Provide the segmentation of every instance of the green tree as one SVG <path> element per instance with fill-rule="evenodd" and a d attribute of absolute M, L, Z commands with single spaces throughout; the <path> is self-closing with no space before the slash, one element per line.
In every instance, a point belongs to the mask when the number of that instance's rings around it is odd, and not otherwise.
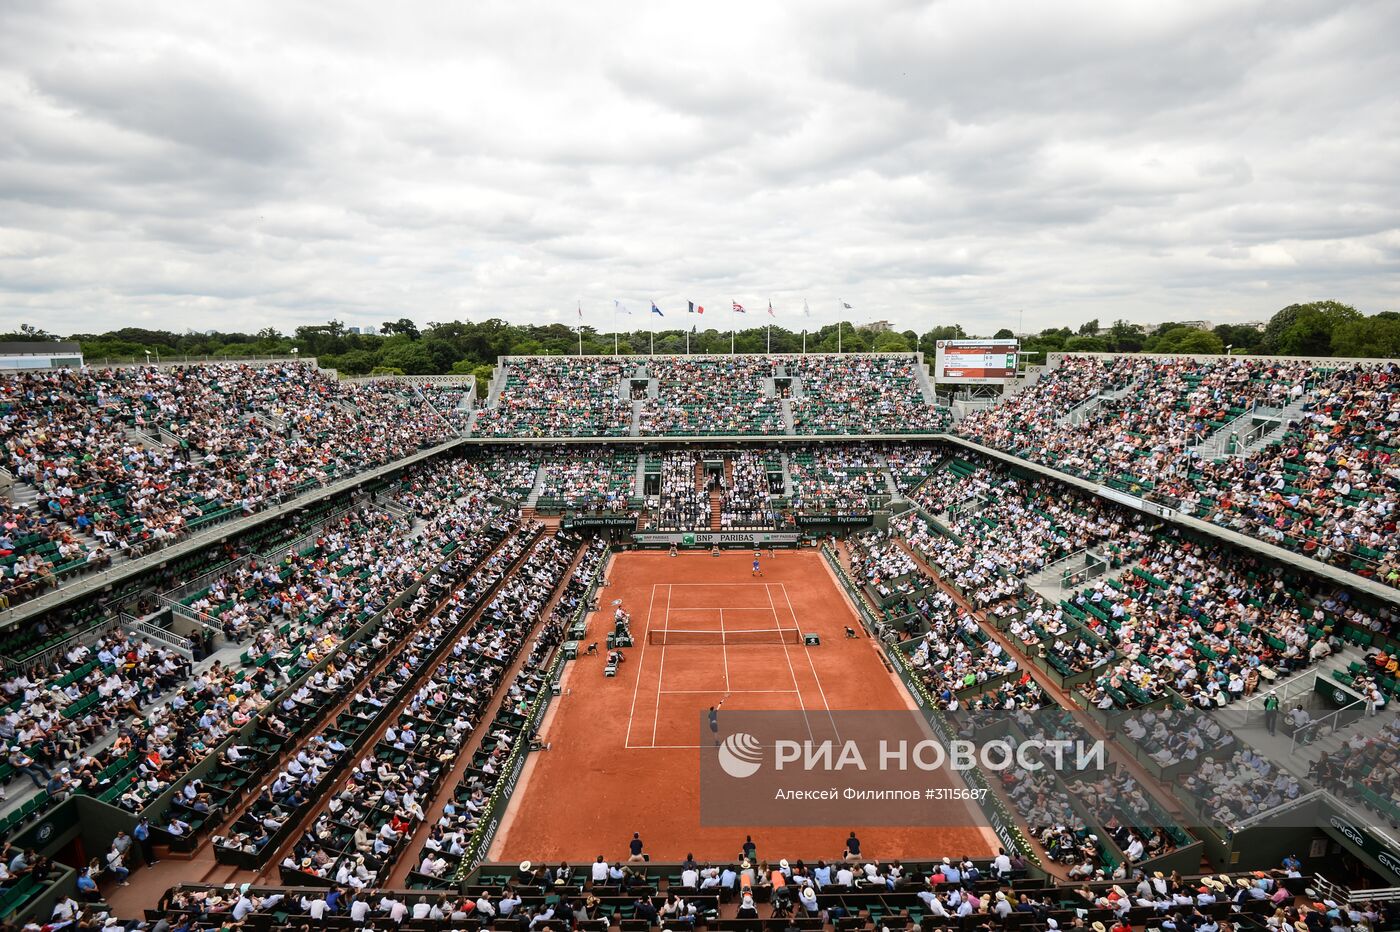
<path fill-rule="evenodd" d="M 903 334 L 896 332 L 885 332 L 876 335 L 872 345 L 872 352 L 887 353 L 909 352 L 911 349 Z"/>
<path fill-rule="evenodd" d="M 1183 326 L 1177 326 L 1165 332 L 1157 334 L 1149 348 L 1152 352 L 1194 354 L 1220 354 L 1224 352 L 1224 346 L 1218 336 L 1211 332 Z"/>
<path fill-rule="evenodd" d="M 1336 301 L 1325 301 L 1291 305 L 1279 311 L 1267 324 L 1259 345 L 1260 352 L 1270 354 L 1316 356 L 1325 356 L 1331 353 L 1332 332 L 1340 324 L 1361 319 L 1362 315 L 1355 308 Z"/>
<path fill-rule="evenodd" d="M 1145 342 L 1145 338 L 1139 329 L 1124 319 L 1117 319 L 1104 336 L 1113 351 L 1118 352 L 1137 352 L 1141 350 Z"/>
<path fill-rule="evenodd" d="M 0 341 L 9 342 L 45 342 L 56 341 L 60 338 L 55 335 L 29 324 L 22 324 L 17 332 L 6 333 L 0 334 Z"/>
<path fill-rule="evenodd" d="M 1064 343 L 1064 350 L 1070 352 L 1107 352 L 1109 348 L 1105 340 L 1096 336 L 1081 335 L 1068 338 Z"/>
<path fill-rule="evenodd" d="M 385 321 L 381 327 L 381 333 L 388 335 L 404 335 L 415 341 L 420 335 L 420 331 L 411 319 L 401 318 L 396 321 Z"/>
<path fill-rule="evenodd" d="M 1400 312 L 1383 312 L 1374 316 L 1345 321 L 1337 325 L 1332 334 L 1331 352 L 1333 356 L 1352 357 L 1400 357 Z"/>
<path fill-rule="evenodd" d="M 932 328 L 923 334 L 919 340 L 918 349 L 930 359 L 934 357 L 936 350 L 936 343 L 940 340 L 955 340 L 966 339 L 967 335 L 961 325 L 946 325 Z"/>
<path fill-rule="evenodd" d="M 1263 338 L 1263 333 L 1255 327 L 1246 325 L 1221 324 L 1216 326 L 1212 331 L 1221 341 L 1224 346 L 1233 348 L 1232 352 L 1253 352 L 1259 345 Z"/>
<path fill-rule="evenodd" d="M 1008 328 L 1001 328 L 994 334 L 993 339 L 1001 340 L 1006 339 L 1014 339 L 1015 335 L 1013 331 Z"/>
<path fill-rule="evenodd" d="M 1099 320 L 1095 318 L 1081 325 L 1077 333 L 1082 336 L 1094 336 L 1098 334 L 1099 330 Z"/>
<path fill-rule="evenodd" d="M 387 348 L 381 358 L 381 365 L 398 369 L 407 374 L 416 375 L 440 374 L 431 354 L 421 342 L 398 344 Z"/>

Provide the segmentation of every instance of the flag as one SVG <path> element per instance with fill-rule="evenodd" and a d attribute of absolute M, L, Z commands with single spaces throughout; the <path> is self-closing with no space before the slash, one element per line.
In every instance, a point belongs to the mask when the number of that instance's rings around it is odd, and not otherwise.
<path fill-rule="evenodd" d="M 616 298 L 614 301 L 615 309 L 615 313 L 621 313 L 629 315 L 631 314 L 630 310 L 623 305 Z"/>
<path fill-rule="evenodd" d="M 746 313 L 746 312 L 743 306 L 737 302 L 733 302 L 733 311 L 736 313 Z"/>
<path fill-rule="evenodd" d="M 694 313 L 703 315 L 704 310 L 703 306 L 698 306 L 693 301 L 688 303 L 688 313 Z"/>
<path fill-rule="evenodd" d="M 658 316 L 664 316 L 664 314 L 657 306 L 652 300 L 650 309 L 652 313 Z"/>
<path fill-rule="evenodd" d="M 842 305 L 844 309 L 853 309 L 851 305 L 850 304 L 843 301 Z"/>
<path fill-rule="evenodd" d="M 810 316 L 810 309 L 807 301 L 804 297 L 804 316 Z"/>
<path fill-rule="evenodd" d="M 768 304 L 768 313 L 770 317 L 775 317 L 774 310 L 771 301 Z"/>
<path fill-rule="evenodd" d="M 581 319 L 583 316 L 581 308 L 581 302 L 578 306 L 578 312 L 577 316 Z"/>

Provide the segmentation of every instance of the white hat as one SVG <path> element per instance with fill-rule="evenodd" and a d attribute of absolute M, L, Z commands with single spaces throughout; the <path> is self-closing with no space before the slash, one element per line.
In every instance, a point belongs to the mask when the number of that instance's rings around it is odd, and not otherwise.
<path fill-rule="evenodd" d="M 529 872 L 532 867 L 532 862 L 528 860 L 520 862 L 519 870 L 522 872 Z"/>
<path fill-rule="evenodd" d="M 779 864 L 780 868 L 785 871 L 790 868 L 790 864 L 787 858 L 781 858 Z"/>

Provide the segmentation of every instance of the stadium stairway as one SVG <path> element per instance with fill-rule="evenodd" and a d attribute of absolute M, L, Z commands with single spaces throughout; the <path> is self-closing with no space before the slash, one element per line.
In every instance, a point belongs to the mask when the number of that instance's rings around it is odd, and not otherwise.
<path fill-rule="evenodd" d="M 486 406 L 494 408 L 498 404 L 499 396 L 507 383 L 507 366 L 499 365 L 494 369 L 492 380 L 488 387 Z"/>
<path fill-rule="evenodd" d="M 793 414 L 791 398 L 782 398 L 780 401 L 780 410 L 784 427 L 784 433 L 788 435 L 795 435 L 795 422 Z"/>
<path fill-rule="evenodd" d="M 1296 401 L 1276 412 L 1262 415 L 1252 408 L 1235 417 L 1200 443 L 1187 449 L 1189 453 L 1208 459 L 1248 456 L 1279 438 L 1290 423 L 1304 413 L 1304 403 Z M 1232 437 L 1248 438 L 1246 443 L 1233 451 L 1228 448 Z M 1271 422 L 1273 426 L 1259 430 Z M 1251 436 L 1256 431 L 1261 431 L 1257 435 Z"/>
<path fill-rule="evenodd" d="M 1339 651 L 1283 680 L 1270 684 L 1269 689 L 1277 691 L 1284 706 L 1289 707 L 1288 702 L 1296 697 L 1313 692 L 1315 677 L 1330 678 L 1334 671 L 1346 671 L 1353 661 L 1363 661 L 1366 651 L 1358 646 L 1347 644 Z M 1268 690 L 1262 688 L 1253 695 L 1231 707 L 1261 713 Z"/>
<path fill-rule="evenodd" d="M 887 457 L 882 453 L 876 453 L 876 460 L 881 464 L 880 474 L 884 481 L 887 489 L 891 496 L 896 497 L 900 497 L 900 491 L 897 483 L 893 475 Z"/>
<path fill-rule="evenodd" d="M 791 466 L 788 452 L 785 449 L 781 454 L 782 473 L 783 481 L 783 497 L 790 499 L 794 493 L 794 486 L 790 466 Z"/>
<path fill-rule="evenodd" d="M 534 515 L 538 502 L 543 490 L 545 479 L 545 471 L 542 463 L 537 469 L 533 484 L 521 507 L 523 515 L 528 508 L 530 515 Z"/>
<path fill-rule="evenodd" d="M 1061 425 L 1075 426 L 1081 423 L 1105 402 L 1116 401 L 1128 396 L 1138 389 L 1143 379 L 1137 378 L 1124 387 L 1116 389 L 1102 389 L 1097 391 L 1088 398 L 1066 411 L 1057 419 Z"/>
<path fill-rule="evenodd" d="M 156 445 L 162 446 L 166 445 L 158 430 L 149 432 L 141 428 L 129 425 L 125 429 L 126 437 L 133 443 L 145 446 Z"/>
<path fill-rule="evenodd" d="M 1106 573 L 1067 588 L 1061 582 L 1064 573 L 1084 569 L 1087 561 L 1086 551 L 1079 551 L 1044 567 L 1041 571 L 1025 580 L 1027 585 L 1054 605 L 1097 582 L 1102 581 L 1106 583 L 1126 575 L 1136 564 L 1130 561 L 1116 568 L 1110 568 Z"/>
<path fill-rule="evenodd" d="M 926 402 L 931 405 L 936 404 L 937 398 L 935 390 L 930 378 L 928 367 L 925 363 L 920 362 L 915 364 L 914 368 L 917 374 L 917 380 L 921 391 Z"/>
<path fill-rule="evenodd" d="M 130 556 L 107 545 L 93 534 L 63 520 L 62 525 L 90 551 L 102 548 L 110 559 L 109 566 L 117 566 L 130 561 Z M 16 480 L 9 490 L 9 497 L 16 506 L 25 509 L 37 509 L 37 502 L 40 496 L 37 487 L 24 480 Z M 70 581 L 69 577 L 64 577 L 58 588 L 61 588 Z M 154 443 L 150 439 L 146 438 L 145 443 Z"/>
<path fill-rule="evenodd" d="M 722 528 L 722 494 L 717 490 L 712 490 L 709 494 L 709 527 L 711 531 L 719 532 Z"/>

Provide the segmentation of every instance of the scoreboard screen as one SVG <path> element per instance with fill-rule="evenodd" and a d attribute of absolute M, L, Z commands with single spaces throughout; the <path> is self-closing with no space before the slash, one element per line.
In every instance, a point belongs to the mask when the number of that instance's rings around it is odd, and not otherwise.
<path fill-rule="evenodd" d="M 1004 382 L 1016 378 L 1019 341 L 1011 340 L 940 340 L 936 342 L 934 383 L 989 384 Z"/>

